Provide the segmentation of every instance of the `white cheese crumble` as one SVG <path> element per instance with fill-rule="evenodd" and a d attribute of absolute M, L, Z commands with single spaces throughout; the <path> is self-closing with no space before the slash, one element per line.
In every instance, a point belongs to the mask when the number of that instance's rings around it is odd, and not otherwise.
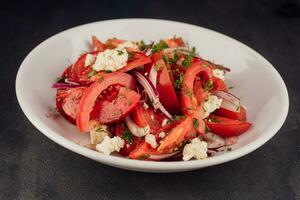
<path fill-rule="evenodd" d="M 224 70 L 217 69 L 213 69 L 212 72 L 213 76 L 218 78 L 224 81 L 225 79 L 225 74 Z"/>
<path fill-rule="evenodd" d="M 164 138 L 166 134 L 163 130 L 162 132 L 160 132 L 158 136 L 161 138 Z"/>
<path fill-rule="evenodd" d="M 123 149 L 123 147 L 125 143 L 123 139 L 117 136 L 116 136 L 112 138 L 105 136 L 103 141 L 101 143 L 96 145 L 96 150 L 104 154 L 108 155 L 112 153 L 113 152 L 119 152 L 122 147 Z"/>
<path fill-rule="evenodd" d="M 96 127 L 90 131 L 90 138 L 91 144 L 96 144 L 100 143 L 104 140 L 105 136 L 108 136 L 109 135 L 109 131 L 107 130 L 107 126 L 103 125 L 101 125 Z"/>
<path fill-rule="evenodd" d="M 138 48 L 137 44 L 133 43 L 135 42 L 130 41 L 126 41 L 122 43 L 117 46 L 116 49 L 121 50 L 128 48 L 137 50 Z"/>
<path fill-rule="evenodd" d="M 216 109 L 220 108 L 222 101 L 222 99 L 217 97 L 218 96 L 213 95 L 209 95 L 207 99 L 205 100 L 204 105 L 204 118 L 208 117 L 210 113 L 214 112 Z"/>
<path fill-rule="evenodd" d="M 95 62 L 93 66 L 93 69 L 96 71 L 100 71 L 104 70 L 115 71 L 122 68 L 123 67 L 127 64 L 128 56 L 127 50 L 126 49 L 122 50 L 112 50 L 108 49 L 98 54 Z"/>
<path fill-rule="evenodd" d="M 202 141 L 198 138 L 194 138 L 191 142 L 191 143 L 185 145 L 183 151 L 183 160 L 186 161 L 190 160 L 190 159 L 194 158 L 198 160 L 207 158 L 207 143 L 203 141 Z"/>
<path fill-rule="evenodd" d="M 95 62 L 96 58 L 96 56 L 91 54 L 87 54 L 86 57 L 84 66 L 86 67 L 91 65 Z"/>
<path fill-rule="evenodd" d="M 143 104 L 144 109 L 148 109 L 149 107 L 149 106 L 145 101 Z"/>
<path fill-rule="evenodd" d="M 151 134 L 147 134 L 145 137 L 145 139 L 146 143 L 150 144 L 151 147 L 155 149 L 157 146 L 157 142 L 155 136 L 156 135 Z"/>

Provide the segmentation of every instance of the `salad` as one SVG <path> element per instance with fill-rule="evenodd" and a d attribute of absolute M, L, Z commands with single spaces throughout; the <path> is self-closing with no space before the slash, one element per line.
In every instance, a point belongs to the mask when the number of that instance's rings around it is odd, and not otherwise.
<path fill-rule="evenodd" d="M 178 160 L 204 159 L 217 154 L 221 151 L 230 151 L 232 145 L 238 141 L 238 136 L 247 131 L 251 125 L 246 119 L 246 109 L 242 106 L 239 98 L 229 92 L 231 88 L 226 85 L 225 80 L 226 73 L 231 72 L 229 68 L 211 62 L 199 56 L 196 52 L 195 47 L 189 47 L 188 43 L 179 37 L 164 39 L 155 42 L 147 43 L 142 40 L 136 42 L 114 38 L 108 39 L 105 43 L 93 36 L 91 42 L 92 49 L 81 54 L 76 61 L 65 69 L 52 87 L 57 89 L 56 98 L 56 107 L 58 112 L 71 123 L 77 126 L 79 132 L 90 135 L 90 143 L 87 147 L 108 155 L 117 153 L 130 159 L 151 160 L 165 160 L 169 161 Z"/>

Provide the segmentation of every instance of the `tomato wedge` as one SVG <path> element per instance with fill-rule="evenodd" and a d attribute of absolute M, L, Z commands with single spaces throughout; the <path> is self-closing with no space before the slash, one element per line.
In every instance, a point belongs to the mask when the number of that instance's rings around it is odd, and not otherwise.
<path fill-rule="evenodd" d="M 110 124 L 121 120 L 128 116 L 129 112 L 132 111 L 138 102 L 140 98 L 139 94 L 133 90 L 124 87 L 120 87 L 118 93 L 115 98 L 111 101 L 107 100 L 102 100 L 97 102 L 94 107 L 93 111 L 93 115 L 91 117 L 91 119 L 96 119 L 92 117 L 93 116 L 97 116 L 96 120 L 101 124 Z"/>
<path fill-rule="evenodd" d="M 118 136 L 124 139 L 125 143 L 124 147 L 120 149 L 120 151 L 119 153 L 124 156 L 128 156 L 133 149 L 139 144 L 139 138 L 133 135 L 130 132 L 127 127 L 124 123 L 118 123 L 115 128 L 115 132 L 116 136 Z"/>
<path fill-rule="evenodd" d="M 139 144 L 130 152 L 129 157 L 129 158 L 139 160 L 149 160 L 150 155 L 155 155 L 159 154 L 156 150 L 152 148 L 149 144 L 144 141 L 146 140 L 144 140 Z"/>
<path fill-rule="evenodd" d="M 227 87 L 225 83 L 222 79 L 216 77 L 212 77 L 213 85 L 213 90 L 217 90 L 226 91 L 226 92 L 228 91 Z"/>
<path fill-rule="evenodd" d="M 196 77 L 206 77 L 202 79 L 205 79 L 210 80 L 212 76 L 211 69 L 208 63 L 204 61 L 200 61 L 192 64 L 187 70 L 184 75 L 182 86 L 181 99 L 181 104 L 182 110 L 185 115 L 193 115 L 193 118 L 197 119 L 199 123 L 199 125 L 197 128 L 198 134 L 200 134 L 200 136 L 204 136 L 205 128 L 205 124 L 203 120 L 204 112 L 203 107 L 205 98 L 202 97 L 202 90 L 198 92 L 196 92 L 197 96 L 202 101 L 198 102 L 197 101 L 197 97 L 196 99 L 194 88 L 194 84 Z M 197 87 L 201 87 L 198 82 Z"/>
<path fill-rule="evenodd" d="M 161 154 L 171 153 L 175 151 L 181 146 L 184 141 L 192 138 L 195 137 L 194 131 L 193 122 L 192 116 L 187 116 L 187 117 L 183 119 L 179 122 L 175 122 L 178 123 L 178 124 L 170 130 L 167 134 L 165 138 L 164 138 L 160 141 L 160 145 L 157 149 L 157 152 Z"/>
<path fill-rule="evenodd" d="M 164 115 L 154 111 L 152 108 L 149 108 L 145 109 L 141 104 L 137 104 L 137 105 L 133 111 L 132 110 L 131 116 L 132 120 L 140 127 L 146 127 L 148 124 L 150 127 L 150 132 L 153 133 L 154 133 L 161 128 L 162 121 L 167 118 Z"/>
<path fill-rule="evenodd" d="M 248 122 L 231 119 L 214 115 L 210 115 L 206 123 L 210 131 L 223 137 L 227 137 L 236 136 L 240 135 L 245 132 L 250 128 L 251 124 Z"/>
<path fill-rule="evenodd" d="M 105 44 L 108 48 L 113 49 L 117 47 L 119 45 L 127 41 L 125 40 L 118 39 L 116 38 L 111 38 L 113 39 L 108 39 L 106 43 Z"/>
<path fill-rule="evenodd" d="M 81 132 L 85 132 L 89 131 L 92 127 L 92 125 L 90 121 L 90 114 L 92 111 L 96 101 L 98 97 L 108 86 L 117 84 L 128 88 L 134 88 L 135 82 L 134 83 L 134 79 L 131 75 L 124 73 L 120 73 L 117 72 L 109 74 L 104 74 L 89 87 L 83 96 L 79 103 L 78 114 L 76 119 L 76 123 L 78 127 Z"/>
<path fill-rule="evenodd" d="M 76 118 L 78 111 L 78 107 L 80 100 L 84 93 L 85 93 L 86 89 L 85 87 L 77 87 L 79 88 L 75 88 L 63 90 L 58 90 L 56 96 L 56 106 L 59 112 L 69 121 L 74 124 L 76 124 Z"/>
<path fill-rule="evenodd" d="M 241 106 L 239 112 L 234 112 L 227 109 L 220 107 L 222 108 L 217 109 L 214 113 L 214 114 L 225 117 L 232 119 L 243 121 L 246 121 L 247 120 L 246 115 L 246 110 L 245 108 Z"/>
<path fill-rule="evenodd" d="M 156 65 L 159 66 L 159 69 L 157 77 L 157 83 L 156 88 L 159 94 L 159 98 L 164 107 L 171 113 L 174 114 L 179 114 L 180 112 L 180 104 L 173 86 L 171 77 L 167 67 L 163 59 L 159 59 L 161 60 L 156 61 Z"/>
<path fill-rule="evenodd" d="M 98 51 L 94 51 L 92 52 L 91 52 L 81 55 L 75 63 L 74 62 L 73 69 L 73 73 L 72 78 L 80 81 L 80 79 L 84 79 L 85 81 L 86 77 L 82 75 L 82 72 L 88 67 L 85 67 L 85 62 L 87 54 L 97 55 L 100 52 Z"/>
<path fill-rule="evenodd" d="M 105 44 L 98 40 L 96 36 L 92 36 L 92 44 L 94 51 L 97 51 L 102 52 L 106 50 L 107 48 Z"/>
<path fill-rule="evenodd" d="M 126 66 L 125 66 L 119 70 L 117 71 L 122 72 L 126 72 L 138 67 L 142 66 L 151 62 L 151 59 L 149 57 L 142 53 L 138 52 L 133 52 L 133 55 L 131 59 L 130 57 L 130 59 Z"/>

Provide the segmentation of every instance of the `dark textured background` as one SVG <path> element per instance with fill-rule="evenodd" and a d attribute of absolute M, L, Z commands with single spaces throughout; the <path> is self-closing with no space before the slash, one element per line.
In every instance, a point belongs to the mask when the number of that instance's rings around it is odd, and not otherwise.
<path fill-rule="evenodd" d="M 0 196 L 0 200 L 15 199 L 208 199 L 246 199 L 265 200 L 300 199 L 300 138 L 299 134 L 300 116 L 300 84 L 297 83 L 300 76 L 300 10 L 284 1 L 210 1 L 152 1 L 94 1 L 78 3 L 74 1 L 56 2 L 52 1 L 34 2 L 29 1 L 15 2 L 9 0 L 1 3 L 0 10 L 1 43 L 0 50 L 0 92 Z M 273 63 L 284 79 L 288 88 L 290 97 L 290 110 L 288 118 L 285 124 L 272 140 L 254 152 L 240 159 L 221 165 L 186 173 L 170 174 L 151 174 L 132 172 L 105 166 L 71 152 L 59 146 L 42 135 L 25 117 L 19 107 L 16 99 L 14 86 L 17 69 L 26 55 L 37 45 L 51 35 L 80 24 L 107 19 L 130 17 L 146 17 L 167 19 L 181 21 L 199 25 L 224 33 L 247 44 L 259 52 Z"/>

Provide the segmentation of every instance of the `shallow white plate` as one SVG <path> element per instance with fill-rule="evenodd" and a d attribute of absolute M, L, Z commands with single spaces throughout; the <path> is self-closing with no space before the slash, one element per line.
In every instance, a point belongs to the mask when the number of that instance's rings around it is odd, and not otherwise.
<path fill-rule="evenodd" d="M 219 33 L 200 27 L 183 23 L 163 20 L 145 19 L 122 19 L 97 22 L 73 28 L 58 34 L 46 40 L 29 53 L 21 65 L 16 80 L 16 92 L 19 103 L 26 116 L 42 133 L 55 142 L 72 151 L 104 164 L 125 169 L 148 172 L 175 172 L 193 170 L 226 162 L 243 156 L 258 148 L 270 139 L 280 129 L 287 115 L 289 103 L 287 89 L 281 77 L 271 64 L 255 51 L 243 44 L 233 39 Z M 88 135 L 80 134 L 74 125 L 69 124 L 63 117 L 47 118 L 46 114 L 55 107 L 55 90 L 50 88 L 55 79 L 69 63 L 74 61 L 82 51 L 90 48 L 89 43 L 92 34 L 103 40 L 113 37 L 132 40 L 144 40 L 148 41 L 171 37 L 175 34 L 181 36 L 188 41 L 191 46 L 195 46 L 201 56 L 217 63 L 230 67 L 232 71 L 227 75 L 228 85 L 235 86 L 232 92 L 242 98 L 242 103 L 247 107 L 248 119 L 253 125 L 248 132 L 240 136 L 238 144 L 234 146 L 233 151 L 203 160 L 195 160 L 187 162 L 180 161 L 174 162 L 159 162 L 132 160 L 115 156 L 107 156 L 80 146 L 88 142 Z"/>

